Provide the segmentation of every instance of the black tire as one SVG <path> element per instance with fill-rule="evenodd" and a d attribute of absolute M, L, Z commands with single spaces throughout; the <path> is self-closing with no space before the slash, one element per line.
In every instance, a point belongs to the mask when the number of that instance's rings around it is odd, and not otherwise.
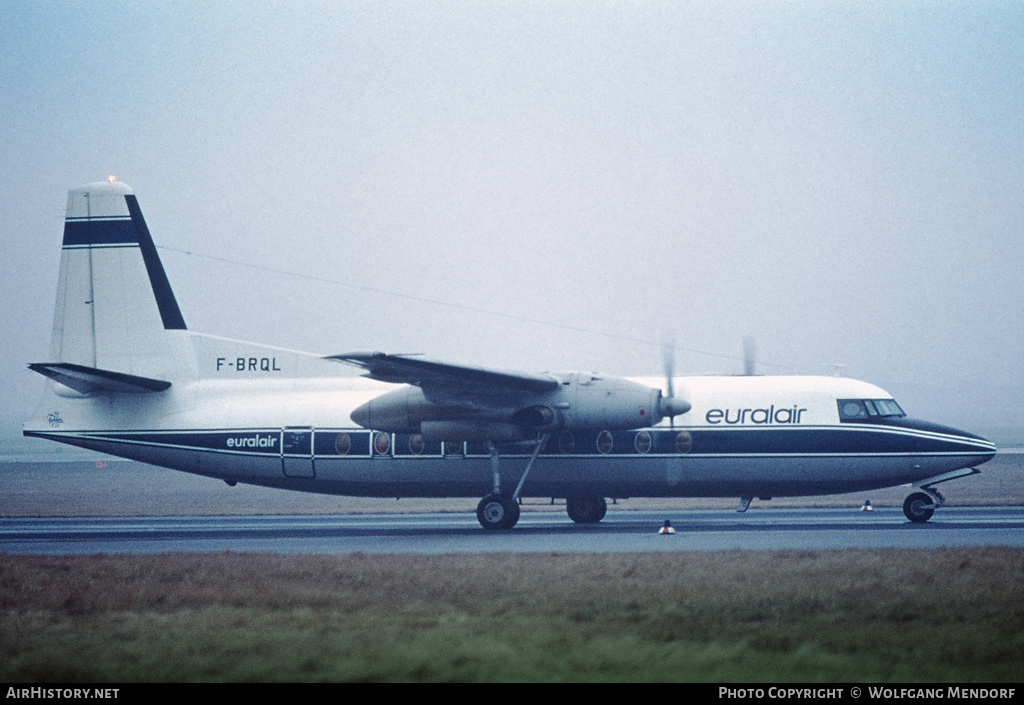
<path fill-rule="evenodd" d="M 607 512 L 607 503 L 604 498 L 594 495 L 578 495 L 566 498 L 566 507 L 568 515 L 573 521 L 580 524 L 597 523 L 603 519 Z"/>
<path fill-rule="evenodd" d="M 906 516 L 911 522 L 918 523 L 923 523 L 928 521 L 934 513 L 935 507 L 935 502 L 934 498 L 927 494 L 922 492 L 917 492 L 908 496 L 904 503 L 903 509 Z"/>
<path fill-rule="evenodd" d="M 506 496 L 496 494 L 492 494 L 483 498 L 478 505 L 477 512 L 477 518 L 483 528 L 491 530 L 509 529 L 515 526 L 520 516 L 520 508 L 517 502 Z"/>

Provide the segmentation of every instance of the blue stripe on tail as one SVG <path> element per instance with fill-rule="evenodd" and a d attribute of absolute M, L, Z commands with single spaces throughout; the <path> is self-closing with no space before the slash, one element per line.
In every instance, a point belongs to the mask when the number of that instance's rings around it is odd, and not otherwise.
<path fill-rule="evenodd" d="M 165 329 L 170 330 L 186 330 L 186 325 L 146 224 L 136 198 L 134 194 L 126 194 L 125 198 L 127 203 L 133 228 L 141 251 Z"/>

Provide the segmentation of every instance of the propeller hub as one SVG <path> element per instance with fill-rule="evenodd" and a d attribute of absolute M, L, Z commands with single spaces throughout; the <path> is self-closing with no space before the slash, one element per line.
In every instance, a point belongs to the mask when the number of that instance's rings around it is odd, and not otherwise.
<path fill-rule="evenodd" d="M 668 396 L 663 396 L 659 401 L 659 412 L 662 417 L 674 417 L 688 412 L 693 407 L 687 400 L 680 398 Z"/>

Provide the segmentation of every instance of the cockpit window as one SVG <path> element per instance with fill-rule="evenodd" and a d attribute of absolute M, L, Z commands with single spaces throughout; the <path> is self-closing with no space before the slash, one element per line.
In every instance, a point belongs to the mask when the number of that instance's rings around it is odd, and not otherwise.
<path fill-rule="evenodd" d="M 876 400 L 875 404 L 878 409 L 881 416 L 902 417 L 907 416 L 901 408 L 894 400 L 889 399 L 887 400 Z"/>
<path fill-rule="evenodd" d="M 878 399 L 874 400 L 862 399 L 842 399 L 837 401 L 841 421 L 869 421 L 890 418 L 904 417 L 905 413 L 893 399 Z"/>

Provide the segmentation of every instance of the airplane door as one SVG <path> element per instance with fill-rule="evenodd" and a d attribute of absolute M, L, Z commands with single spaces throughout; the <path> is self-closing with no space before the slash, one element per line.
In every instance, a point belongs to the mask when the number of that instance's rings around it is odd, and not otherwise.
<path fill-rule="evenodd" d="M 284 428 L 281 433 L 282 470 L 284 475 L 290 477 L 314 477 L 312 429 L 305 426 L 305 428 Z"/>

